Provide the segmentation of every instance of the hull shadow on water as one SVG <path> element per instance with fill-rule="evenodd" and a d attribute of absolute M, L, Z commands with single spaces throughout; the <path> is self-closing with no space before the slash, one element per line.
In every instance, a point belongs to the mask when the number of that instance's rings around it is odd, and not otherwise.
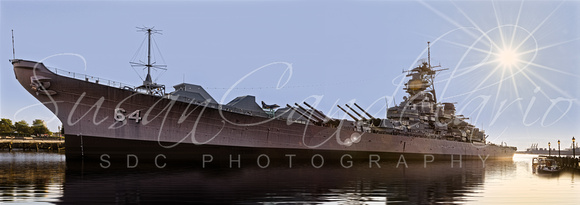
<path fill-rule="evenodd" d="M 498 166 L 502 169 L 515 169 L 514 161 L 488 161 L 485 168 L 481 160 L 464 160 L 460 163 L 455 161 L 452 168 L 450 161 L 440 161 L 424 163 L 423 161 L 407 161 L 407 169 L 404 162 L 393 161 L 379 162 L 380 168 L 374 162 L 369 169 L 369 162 L 363 163 L 354 162 L 352 167 L 346 168 L 341 165 L 326 165 L 316 169 L 311 163 L 293 165 L 290 169 L 288 165 L 271 165 L 266 168 L 260 168 L 254 163 L 241 164 L 239 169 L 235 161 L 231 169 L 227 161 L 223 166 L 201 168 L 200 164 L 187 164 L 180 166 L 169 166 L 162 168 L 142 166 L 127 168 L 125 164 L 103 168 L 100 161 L 85 161 L 67 162 L 66 178 L 60 202 L 64 204 L 82 204 L 87 203 L 110 204 L 154 204 L 162 202 L 179 203 L 247 203 L 268 202 L 281 203 L 285 202 L 296 203 L 305 202 L 309 203 L 326 202 L 402 202 L 420 204 L 444 202 L 453 203 L 469 200 L 468 195 L 482 189 L 487 167 Z M 344 165 L 349 166 L 346 159 Z"/>

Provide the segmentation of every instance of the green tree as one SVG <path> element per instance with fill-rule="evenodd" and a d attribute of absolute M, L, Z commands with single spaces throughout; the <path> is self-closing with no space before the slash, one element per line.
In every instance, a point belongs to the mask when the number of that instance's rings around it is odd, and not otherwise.
<path fill-rule="evenodd" d="M 48 128 L 46 126 L 43 120 L 37 119 L 35 119 L 32 124 L 31 130 L 32 128 L 32 134 L 36 135 L 37 136 L 41 136 L 39 135 L 46 134 L 50 135 L 52 134 Z"/>
<path fill-rule="evenodd" d="M 28 124 L 25 120 L 20 120 L 22 121 L 19 121 L 14 124 L 15 128 L 16 131 L 21 134 L 30 135 L 32 132 L 32 130 Z"/>
<path fill-rule="evenodd" d="M 12 121 L 10 119 L 2 118 L 0 121 L 0 133 L 11 133 L 13 132 L 15 128 Z"/>

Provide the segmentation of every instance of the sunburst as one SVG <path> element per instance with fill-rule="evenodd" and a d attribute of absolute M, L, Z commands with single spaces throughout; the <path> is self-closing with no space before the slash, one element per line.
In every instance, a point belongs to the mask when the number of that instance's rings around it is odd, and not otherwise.
<path fill-rule="evenodd" d="M 512 103 L 518 108 L 524 126 L 532 125 L 526 122 L 526 117 L 530 110 L 540 108 L 536 100 L 541 98 L 544 108 L 551 107 L 550 103 L 554 103 L 553 99 L 574 99 L 561 83 L 553 81 L 554 77 L 546 74 L 562 74 L 568 79 L 580 76 L 576 72 L 572 72 L 566 67 L 549 66 L 559 64 L 554 61 L 546 61 L 546 49 L 556 49 L 572 42 L 577 43 L 580 38 L 566 39 L 562 38 L 553 43 L 548 43 L 546 36 L 553 33 L 541 32 L 551 29 L 553 18 L 561 8 L 564 2 L 560 2 L 540 16 L 536 15 L 532 18 L 519 18 L 523 15 L 524 1 L 518 2 L 498 3 L 494 1 L 490 1 L 496 22 L 495 26 L 486 22 L 476 21 L 469 12 L 466 12 L 454 2 L 450 2 L 465 19 L 452 18 L 432 6 L 428 2 L 418 1 L 424 6 L 449 23 L 455 26 L 455 28 L 437 37 L 433 44 L 440 42 L 466 49 L 456 64 L 456 68 L 450 68 L 449 76 L 437 82 L 444 84 L 439 95 L 441 100 L 460 99 L 460 104 L 466 104 L 475 98 L 471 96 L 486 96 L 485 101 L 490 100 L 492 114 L 488 114 L 484 117 L 490 120 L 489 126 L 493 126 L 498 116 L 509 107 L 508 103 Z M 452 95 L 446 95 L 447 88 L 455 87 L 450 83 L 456 79 L 468 79 L 470 87 L 465 92 Z M 565 107 L 554 107 L 562 113 L 568 112 Z M 510 119 L 516 119 L 513 114 L 519 112 L 510 110 Z M 570 100 L 574 104 L 579 105 L 580 101 L 576 100 Z M 516 12 L 505 14 L 507 10 Z M 523 99 L 531 99 L 527 104 Z M 473 38 L 472 42 L 464 41 Z M 473 122 L 477 124 L 477 116 Z M 495 96 L 489 94 L 495 91 Z M 470 22 L 466 26 L 465 21 Z"/>
<path fill-rule="evenodd" d="M 517 64 L 521 61 L 520 57 L 523 53 L 520 53 L 515 49 L 508 47 L 507 48 L 501 49 L 496 53 L 495 52 L 496 59 L 500 65 L 504 68 L 511 69 L 518 66 Z"/>
<path fill-rule="evenodd" d="M 456 68 L 452 69 L 451 76 L 447 78 L 441 95 L 445 95 L 446 90 L 450 85 L 451 80 L 479 68 L 485 67 L 492 68 L 488 74 L 481 77 L 479 83 L 474 89 L 469 92 L 454 96 L 446 96 L 447 99 L 462 96 L 468 96 L 464 99 L 468 99 L 476 92 L 493 87 L 497 87 L 498 95 L 501 91 L 505 81 L 511 81 L 512 87 L 516 98 L 519 98 L 519 87 L 516 78 L 522 77 L 520 81 L 526 81 L 536 87 L 540 83 L 544 83 L 551 87 L 558 93 L 569 98 L 569 94 L 560 88 L 554 86 L 550 86 L 549 82 L 544 78 L 535 74 L 529 67 L 562 73 L 571 76 L 577 76 L 576 74 L 567 72 L 557 68 L 539 64 L 535 60 L 539 51 L 575 41 L 580 40 L 580 38 L 573 39 L 541 47 L 539 47 L 535 34 L 558 9 L 562 6 L 563 1 L 555 8 L 533 29 L 529 30 L 521 26 L 520 18 L 524 2 L 520 3 L 515 22 L 505 23 L 500 22 L 496 6 L 494 2 L 492 2 L 497 23 L 496 27 L 486 30 L 479 26 L 470 16 L 459 7 L 455 3 L 451 2 L 467 21 L 472 25 L 468 27 L 464 26 L 433 7 L 426 2 L 420 1 L 420 3 L 453 25 L 457 26 L 457 28 L 437 38 L 434 42 L 441 41 L 467 49 L 464 55 L 472 55 L 474 51 L 483 54 L 485 60 L 473 65 L 467 65 L 463 62 L 463 58 L 457 63 Z M 462 31 L 476 40 L 471 45 L 453 41 L 445 40 L 444 36 L 456 31 Z M 544 97 L 549 98 L 548 94 L 543 91 L 539 91 Z M 532 74 L 536 79 L 529 78 Z"/>

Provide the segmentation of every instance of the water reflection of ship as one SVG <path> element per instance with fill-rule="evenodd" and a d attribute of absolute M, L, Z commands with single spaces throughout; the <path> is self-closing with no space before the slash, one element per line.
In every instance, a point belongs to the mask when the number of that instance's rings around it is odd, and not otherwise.
<path fill-rule="evenodd" d="M 82 204 L 86 202 L 115 203 L 185 202 L 192 203 L 206 202 L 219 203 L 254 203 L 267 202 L 282 203 L 286 202 L 295 203 L 350 201 L 365 202 L 375 201 L 400 202 L 415 204 L 444 203 L 456 203 L 466 199 L 466 197 L 482 189 L 486 172 L 481 161 L 463 161 L 460 169 L 458 163 L 452 168 L 450 162 L 440 162 L 428 163 L 426 169 L 423 162 L 408 162 L 408 169 L 402 165 L 396 169 L 396 163 L 383 163 L 380 168 L 370 168 L 366 165 L 355 166 L 348 169 L 339 166 L 316 169 L 309 166 L 259 168 L 255 167 L 205 169 L 185 167 L 162 169 L 88 169 L 80 170 L 68 169 L 64 186 L 62 202 L 68 204 Z M 497 166 L 510 168 L 514 163 L 510 161 L 495 161 L 487 166 Z M 72 167 L 81 168 L 72 163 Z"/>

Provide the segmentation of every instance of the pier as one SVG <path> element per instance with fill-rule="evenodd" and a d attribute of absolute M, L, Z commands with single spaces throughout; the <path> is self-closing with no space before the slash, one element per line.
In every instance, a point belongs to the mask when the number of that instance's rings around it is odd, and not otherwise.
<path fill-rule="evenodd" d="M 566 169 L 572 169 L 570 170 L 580 171 L 580 162 L 578 157 L 574 158 L 565 156 L 560 157 L 554 156 L 548 156 L 548 158 L 553 159 L 561 166 Z"/>
<path fill-rule="evenodd" d="M 53 151 L 57 151 L 64 150 L 64 138 L 49 137 L 51 138 L 27 137 L 14 137 L 8 136 L 6 137 L 0 137 L 0 150 L 6 150 L 11 151 L 14 149 L 19 149 L 33 151 L 46 150 Z"/>

